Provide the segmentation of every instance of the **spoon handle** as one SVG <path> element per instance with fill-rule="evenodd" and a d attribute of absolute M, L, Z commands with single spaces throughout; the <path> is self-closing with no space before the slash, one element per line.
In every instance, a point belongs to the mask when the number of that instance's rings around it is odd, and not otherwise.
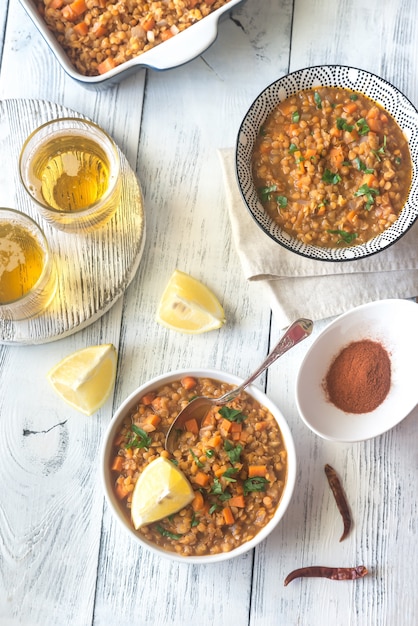
<path fill-rule="evenodd" d="M 300 318 L 291 324 L 272 351 L 269 354 L 261 365 L 240 385 L 216 400 L 220 403 L 226 403 L 235 398 L 242 390 L 253 382 L 257 378 L 275 361 L 282 355 L 291 348 L 310 335 L 313 328 L 313 323 L 310 319 Z"/>

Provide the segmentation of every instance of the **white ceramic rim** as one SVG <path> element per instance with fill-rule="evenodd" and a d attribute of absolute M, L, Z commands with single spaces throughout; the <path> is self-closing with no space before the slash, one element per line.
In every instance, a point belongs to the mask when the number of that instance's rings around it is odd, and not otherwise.
<path fill-rule="evenodd" d="M 418 304 L 411 300 L 395 299 L 385 299 L 361 305 L 341 315 L 324 328 L 309 348 L 302 362 L 297 376 L 295 394 L 299 416 L 308 428 L 317 435 L 326 440 L 343 443 L 353 443 L 370 439 L 381 435 L 395 427 L 408 416 L 418 403 L 418 395 L 415 372 L 410 359 L 418 350 Z M 326 399 L 321 383 L 333 359 L 341 349 L 354 340 L 359 340 L 369 338 L 382 344 L 387 350 L 391 359 L 392 371 L 392 383 L 388 394 L 383 403 L 372 412 L 364 414 L 352 414 L 341 411 Z M 404 388 L 399 385 L 407 379 L 409 394 L 405 394 Z M 400 346 L 399 353 L 394 354 L 395 345 Z M 400 342 L 398 331 L 403 334 L 404 341 Z M 334 419 L 338 429 L 332 428 Z M 336 432 L 345 433 L 337 436 Z M 386 309 L 385 316 L 382 309 Z M 338 342 L 333 340 L 337 336 Z"/>
<path fill-rule="evenodd" d="M 354 67 L 339 65 L 322 65 L 303 68 L 283 76 L 266 87 L 251 104 L 240 126 L 236 143 L 236 177 L 244 205 L 260 229 L 279 245 L 299 255 L 316 260 L 332 262 L 353 261 L 373 255 L 386 249 L 400 239 L 412 226 L 418 218 L 418 111 L 408 98 L 389 82 L 370 72 Z M 271 217 L 267 215 L 259 199 L 252 179 L 251 158 L 254 144 L 260 127 L 273 108 L 280 102 L 299 91 L 323 85 L 336 86 L 350 89 L 364 94 L 380 104 L 393 116 L 407 137 L 412 161 L 412 181 L 408 199 L 400 215 L 394 224 L 382 233 L 364 244 L 339 248 L 325 248 L 305 244 L 287 235 Z"/>
<path fill-rule="evenodd" d="M 160 549 L 153 544 L 140 537 L 128 524 L 124 515 L 121 510 L 111 486 L 110 454 L 113 446 L 113 440 L 122 417 L 129 413 L 138 402 L 139 398 L 150 390 L 154 389 L 164 382 L 171 382 L 187 375 L 199 377 L 206 377 L 238 385 L 243 382 L 241 378 L 218 370 L 210 369 L 193 369 L 189 368 L 175 371 L 157 376 L 142 385 L 132 392 L 117 409 L 105 433 L 101 453 L 101 477 L 106 501 L 115 518 L 135 541 L 144 547 L 161 556 L 183 563 L 205 564 L 221 562 L 241 555 L 252 549 L 270 534 L 285 514 L 292 497 L 295 485 L 297 463 L 295 446 L 290 429 L 283 415 L 277 407 L 261 390 L 254 386 L 247 387 L 246 391 L 271 412 L 277 421 L 283 437 L 288 456 L 288 472 L 285 490 L 273 519 L 250 541 L 243 544 L 230 552 L 213 555 L 195 556 L 188 557 Z"/>
<path fill-rule="evenodd" d="M 117 82 L 139 69 L 150 69 L 159 71 L 171 69 L 182 65 L 198 57 L 213 44 L 217 37 L 218 31 L 218 24 L 222 16 L 244 0 L 231 0 L 225 5 L 214 11 L 174 37 L 131 60 L 120 65 L 103 75 L 97 76 L 85 76 L 76 70 L 35 7 L 33 0 L 20 0 L 22 5 L 50 48 L 63 69 L 71 78 L 87 86 L 98 86 Z"/>

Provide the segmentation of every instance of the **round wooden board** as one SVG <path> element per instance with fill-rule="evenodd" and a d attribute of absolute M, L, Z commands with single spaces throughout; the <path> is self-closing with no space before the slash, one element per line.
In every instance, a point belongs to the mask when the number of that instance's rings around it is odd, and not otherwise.
<path fill-rule="evenodd" d="M 141 187 L 125 156 L 120 152 L 123 179 L 121 202 L 114 217 L 103 227 L 92 233 L 85 234 L 65 233 L 53 228 L 41 217 L 24 190 L 19 178 L 18 163 L 21 146 L 28 135 L 41 124 L 54 118 L 70 116 L 83 117 L 75 111 L 51 102 L 38 100 L 13 99 L 0 101 L 0 151 L 2 166 L 0 170 L 0 206 L 16 208 L 29 215 L 40 224 L 49 242 L 56 262 L 58 277 L 58 286 L 54 300 L 43 314 L 30 320 L 20 321 L 0 320 L 0 344 L 41 344 L 65 337 L 91 324 L 108 311 L 129 285 L 138 268 L 145 244 L 145 218 Z"/>

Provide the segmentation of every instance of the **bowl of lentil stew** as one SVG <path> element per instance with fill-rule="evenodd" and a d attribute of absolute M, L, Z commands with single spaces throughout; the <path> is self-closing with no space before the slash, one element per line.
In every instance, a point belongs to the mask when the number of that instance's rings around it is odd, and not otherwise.
<path fill-rule="evenodd" d="M 363 70 L 345 66 L 330 65 L 305 68 L 284 76 L 265 88 L 251 105 L 240 126 L 236 146 L 236 175 L 242 198 L 255 223 L 273 240 L 288 250 L 309 258 L 326 261 L 353 261 L 379 252 L 398 241 L 414 224 L 418 216 L 418 111 L 402 93 L 384 79 Z"/>
<path fill-rule="evenodd" d="M 171 456 L 164 449 L 165 434 L 178 412 L 196 395 L 220 396 L 243 381 L 239 377 L 215 370 L 180 370 L 157 377 L 135 390 L 122 404 L 114 415 L 106 433 L 102 450 L 102 476 L 106 500 L 113 514 L 135 541 L 154 552 L 182 562 L 205 563 L 217 562 L 238 556 L 252 549 L 274 529 L 284 515 L 293 494 L 296 476 L 296 454 L 291 432 L 283 415 L 264 393 L 252 385 L 219 413 L 220 407 L 214 407 L 197 431 L 191 429 L 181 433 L 178 448 Z M 130 505 L 136 480 L 145 467 L 160 455 L 169 458 L 181 469 L 193 488 L 195 496 L 191 504 L 170 517 L 135 530 L 131 520 Z"/>
<path fill-rule="evenodd" d="M 69 76 L 88 87 L 109 86 L 127 77 L 142 67 L 157 70 L 167 70 L 188 62 L 199 56 L 216 40 L 219 21 L 243 0 L 179 0 L 151 2 L 122 0 L 19 0 L 62 67 Z"/>
<path fill-rule="evenodd" d="M 313 432 L 324 439 L 336 442 L 352 443 L 367 440 L 383 434 L 400 423 L 418 405 L 418 393 L 415 370 L 412 365 L 414 357 L 418 350 L 418 304 L 412 300 L 394 299 L 384 299 L 356 307 L 341 315 L 327 325 L 311 345 L 301 364 L 296 381 L 296 402 L 301 419 Z"/>

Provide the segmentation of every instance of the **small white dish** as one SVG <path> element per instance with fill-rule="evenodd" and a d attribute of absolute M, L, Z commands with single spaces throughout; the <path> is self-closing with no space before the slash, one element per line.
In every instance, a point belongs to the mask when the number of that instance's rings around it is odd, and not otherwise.
<path fill-rule="evenodd" d="M 328 325 L 318 336 L 306 354 L 299 371 L 296 384 L 296 402 L 300 416 L 307 426 L 315 433 L 325 439 L 337 442 L 356 442 L 365 440 L 381 435 L 401 422 L 414 408 L 418 403 L 418 388 L 413 360 L 418 353 L 418 304 L 409 300 L 389 299 L 374 302 L 357 307 L 340 316 Z M 382 404 L 373 411 L 361 414 L 345 413 L 339 409 L 327 399 L 323 383 L 325 377 L 334 358 L 351 342 L 366 339 L 378 342 L 386 349 L 391 361 L 391 384 L 389 392 Z"/>

